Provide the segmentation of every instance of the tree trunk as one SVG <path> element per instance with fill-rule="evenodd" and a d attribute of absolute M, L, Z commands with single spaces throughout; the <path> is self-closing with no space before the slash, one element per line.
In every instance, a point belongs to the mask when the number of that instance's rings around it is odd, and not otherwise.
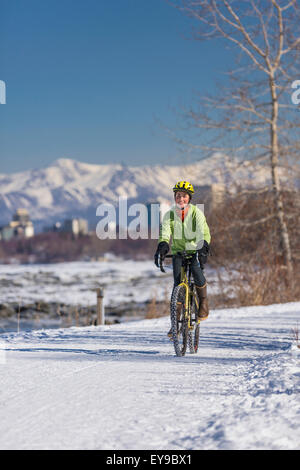
<path fill-rule="evenodd" d="M 287 269 L 289 283 L 292 282 L 292 276 L 293 272 L 291 251 L 288 231 L 284 216 L 284 212 L 280 181 L 278 171 L 279 148 L 278 143 L 278 129 L 277 125 L 278 119 L 278 102 L 274 77 L 272 74 L 270 80 L 270 86 L 272 101 L 272 116 L 270 129 L 271 137 L 271 151 L 270 156 L 272 183 L 275 204 L 276 214 L 278 220 L 279 226 L 280 240 L 283 252 L 284 262 Z"/>

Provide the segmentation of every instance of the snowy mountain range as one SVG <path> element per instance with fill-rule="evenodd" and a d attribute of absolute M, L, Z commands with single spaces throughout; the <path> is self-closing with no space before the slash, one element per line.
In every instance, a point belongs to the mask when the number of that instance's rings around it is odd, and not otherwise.
<path fill-rule="evenodd" d="M 48 225 L 56 221 L 71 217 L 84 217 L 91 222 L 95 222 L 96 207 L 103 202 L 116 204 L 120 196 L 127 196 L 131 202 L 171 201 L 172 195 L 170 189 L 177 180 L 189 180 L 195 185 L 205 185 L 218 184 L 225 185 L 227 190 L 233 191 L 237 183 L 245 187 L 254 186 L 260 186 L 270 181 L 270 171 L 267 166 L 259 165 L 253 170 L 253 164 L 247 161 L 240 163 L 226 156 L 220 154 L 216 154 L 210 158 L 193 163 L 174 166 L 160 165 L 131 167 L 120 164 L 89 164 L 69 159 L 62 158 L 55 161 L 48 167 L 11 174 L 0 174 L 0 225 L 8 222 L 17 208 L 24 208 L 28 210 L 33 221 L 38 224 Z"/>

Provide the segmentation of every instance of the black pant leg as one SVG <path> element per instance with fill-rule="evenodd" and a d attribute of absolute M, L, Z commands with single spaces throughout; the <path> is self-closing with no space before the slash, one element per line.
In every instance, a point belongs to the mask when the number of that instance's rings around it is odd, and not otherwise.
<path fill-rule="evenodd" d="M 172 259 L 173 267 L 174 286 L 175 287 L 180 284 L 181 280 L 181 271 L 182 261 L 181 257 L 177 256 L 179 257 L 174 256 Z"/>
<path fill-rule="evenodd" d="M 195 285 L 201 287 L 205 285 L 206 281 L 203 271 L 198 260 L 197 254 L 196 253 L 193 257 L 191 268 L 192 268 L 192 273 Z"/>

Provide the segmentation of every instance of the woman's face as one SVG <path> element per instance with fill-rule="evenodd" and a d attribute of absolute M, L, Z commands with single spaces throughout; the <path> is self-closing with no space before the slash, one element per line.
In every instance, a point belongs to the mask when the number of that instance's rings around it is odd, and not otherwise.
<path fill-rule="evenodd" d="M 181 209 L 187 206 L 189 202 L 190 198 L 189 194 L 185 192 L 179 191 L 175 193 L 175 202 L 177 206 Z"/>

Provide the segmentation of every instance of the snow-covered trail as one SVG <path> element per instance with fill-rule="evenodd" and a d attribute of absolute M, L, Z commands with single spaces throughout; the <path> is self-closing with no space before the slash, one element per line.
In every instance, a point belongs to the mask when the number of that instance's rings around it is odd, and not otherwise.
<path fill-rule="evenodd" d="M 188 354 L 183 358 L 175 358 L 172 344 L 166 336 L 169 325 L 168 318 L 139 321 L 110 326 L 46 330 L 0 335 L 0 366 L 1 380 L 0 403 L 0 449 L 189 449 L 300 449 L 300 350 L 292 340 L 291 329 L 296 327 L 300 317 L 300 302 L 291 304 L 212 311 L 208 320 L 202 323 L 200 348 L 197 355 Z"/>

